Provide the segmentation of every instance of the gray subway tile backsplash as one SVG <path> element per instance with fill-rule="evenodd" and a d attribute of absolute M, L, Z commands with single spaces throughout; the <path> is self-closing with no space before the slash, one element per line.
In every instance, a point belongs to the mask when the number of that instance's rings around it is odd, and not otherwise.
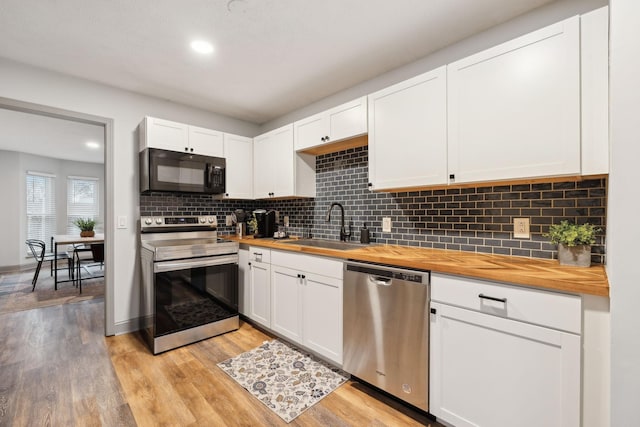
<path fill-rule="evenodd" d="M 301 235 L 309 231 L 317 238 L 338 239 L 340 223 L 339 210 L 333 210 L 329 224 L 325 220 L 326 210 L 334 200 L 344 205 L 347 224 L 351 224 L 352 240 L 359 241 L 359 231 L 365 222 L 370 230 L 372 242 L 549 259 L 557 257 L 556 248 L 542 235 L 550 225 L 566 219 L 581 223 L 589 222 L 603 228 L 606 224 L 606 179 L 590 179 L 577 182 L 558 182 L 428 190 L 404 192 L 376 193 L 368 191 L 368 147 L 361 147 L 316 157 L 316 198 L 310 199 L 243 201 L 217 201 L 210 196 L 167 193 L 153 193 L 140 196 L 140 215 L 217 215 L 221 233 L 232 232 L 234 228 L 225 226 L 225 216 L 239 208 L 250 210 L 262 208 L 279 210 L 281 224 L 285 215 L 289 216 L 290 234 Z M 514 217 L 530 217 L 531 239 L 516 239 L 512 237 Z M 604 229 L 592 250 L 592 262 L 605 263 Z M 392 218 L 392 233 L 382 233 L 382 219 L 385 215 Z"/>

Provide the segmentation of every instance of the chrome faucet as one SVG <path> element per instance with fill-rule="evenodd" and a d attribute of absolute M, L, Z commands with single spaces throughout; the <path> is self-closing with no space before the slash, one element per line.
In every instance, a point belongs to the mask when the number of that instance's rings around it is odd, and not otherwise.
<path fill-rule="evenodd" d="M 349 228 L 349 232 L 347 232 L 345 228 L 344 213 L 344 208 L 341 204 L 337 202 L 333 202 L 328 209 L 326 215 L 326 221 L 330 223 L 331 217 L 331 212 L 334 206 L 338 206 L 341 211 L 341 223 L 340 236 L 340 240 L 345 242 L 350 238 L 351 234 L 350 225 Z"/>

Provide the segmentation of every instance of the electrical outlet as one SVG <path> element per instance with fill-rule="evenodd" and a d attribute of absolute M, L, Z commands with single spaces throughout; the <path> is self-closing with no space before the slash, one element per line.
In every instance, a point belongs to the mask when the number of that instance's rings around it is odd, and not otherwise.
<path fill-rule="evenodd" d="M 514 235 L 513 233 L 514 238 L 521 238 L 526 239 L 530 238 L 530 225 L 529 218 L 514 218 Z"/>
<path fill-rule="evenodd" d="M 285 227 L 289 227 L 289 216 L 284 216 L 283 222 Z"/>
<path fill-rule="evenodd" d="M 389 217 L 384 217 L 382 221 L 382 231 L 385 232 L 390 233 L 391 231 L 392 226 L 391 223 L 391 218 Z"/>
<path fill-rule="evenodd" d="M 233 225 L 232 220 L 232 216 L 230 215 L 226 215 L 225 220 L 225 225 L 227 226 L 231 226 Z"/>

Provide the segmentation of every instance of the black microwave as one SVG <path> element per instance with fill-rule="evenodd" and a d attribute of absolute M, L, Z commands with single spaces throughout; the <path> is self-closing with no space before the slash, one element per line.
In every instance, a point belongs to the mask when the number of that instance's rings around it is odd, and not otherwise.
<path fill-rule="evenodd" d="M 226 162 L 224 158 L 206 156 L 151 148 L 147 148 L 139 153 L 140 175 L 140 189 L 142 193 L 152 191 L 179 192 L 214 194 L 220 194 L 225 193 L 225 172 Z"/>

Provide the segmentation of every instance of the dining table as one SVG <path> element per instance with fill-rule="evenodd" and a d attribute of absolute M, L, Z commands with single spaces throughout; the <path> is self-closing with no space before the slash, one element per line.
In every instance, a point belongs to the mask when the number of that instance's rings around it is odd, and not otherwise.
<path fill-rule="evenodd" d="M 54 289 L 57 290 L 58 283 L 73 281 L 72 278 L 65 280 L 58 280 L 58 267 L 57 263 L 58 245 L 77 245 L 82 244 L 87 245 L 104 243 L 104 234 L 100 234 L 96 233 L 93 237 L 82 237 L 78 234 L 68 235 L 53 235 L 54 265 Z"/>

